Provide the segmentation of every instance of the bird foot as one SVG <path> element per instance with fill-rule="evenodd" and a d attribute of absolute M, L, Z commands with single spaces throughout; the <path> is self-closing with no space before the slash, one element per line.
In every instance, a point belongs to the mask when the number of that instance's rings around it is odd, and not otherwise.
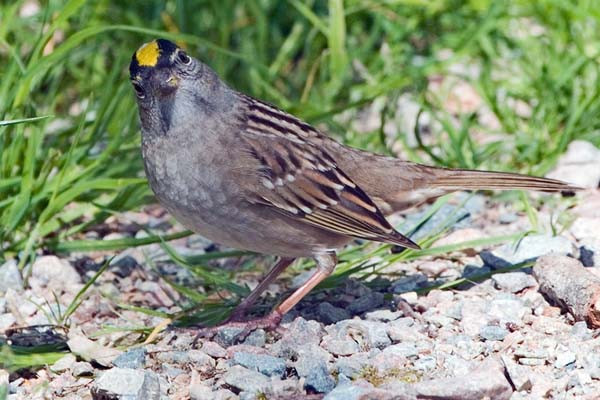
<path fill-rule="evenodd" d="M 242 330 L 237 334 L 233 340 L 234 343 L 240 343 L 245 339 L 254 331 L 258 329 L 264 329 L 268 331 L 275 330 L 279 325 L 283 316 L 280 312 L 274 311 L 266 316 L 246 321 L 237 320 L 237 318 L 243 318 L 243 316 L 233 314 L 222 324 L 215 326 L 200 329 L 195 338 L 192 345 L 194 348 L 199 339 L 204 338 L 212 339 L 220 330 L 227 328 L 238 328 Z"/>

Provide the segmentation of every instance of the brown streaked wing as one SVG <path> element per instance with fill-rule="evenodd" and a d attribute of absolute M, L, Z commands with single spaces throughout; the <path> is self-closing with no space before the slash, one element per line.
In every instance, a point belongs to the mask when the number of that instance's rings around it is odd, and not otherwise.
<path fill-rule="evenodd" d="M 248 104 L 248 111 L 243 120 L 244 128 L 241 138 L 247 143 L 250 154 L 260 163 L 260 184 L 255 193 L 257 202 L 272 206 L 279 211 L 302 221 L 339 234 L 376 241 L 393 243 L 405 247 L 418 249 L 419 246 L 395 230 L 367 194 L 341 170 L 325 149 L 316 146 L 311 139 L 322 138 L 321 134 L 309 125 L 286 113 L 272 106 L 248 97 L 243 98 Z"/>

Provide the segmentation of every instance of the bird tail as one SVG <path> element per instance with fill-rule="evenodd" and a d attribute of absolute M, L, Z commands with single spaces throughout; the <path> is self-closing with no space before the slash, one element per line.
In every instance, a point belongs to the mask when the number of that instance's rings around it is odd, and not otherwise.
<path fill-rule="evenodd" d="M 436 188 L 448 190 L 503 190 L 518 189 L 557 192 L 572 192 L 584 189 L 568 183 L 553 179 L 503 172 L 482 171 L 457 169 L 433 168 L 433 178 L 427 184 L 432 188 Z"/>

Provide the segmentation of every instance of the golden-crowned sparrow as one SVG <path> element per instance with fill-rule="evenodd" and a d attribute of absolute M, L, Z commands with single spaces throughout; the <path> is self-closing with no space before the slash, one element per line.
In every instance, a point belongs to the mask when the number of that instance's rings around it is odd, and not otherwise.
<path fill-rule="evenodd" d="M 130 66 L 130 78 L 137 95 L 142 131 L 142 154 L 149 183 L 157 198 L 183 225 L 213 241 L 240 249 L 279 256 L 280 260 L 251 294 L 235 310 L 229 321 L 242 320 L 246 309 L 293 260 L 300 257 L 313 257 L 318 267 L 314 275 L 266 317 L 253 321 L 255 326 L 273 326 L 314 287 L 332 272 L 336 264 L 336 250 L 357 237 L 416 249 L 420 247 L 393 228 L 384 216 L 453 191 L 479 189 L 527 189 L 549 191 L 571 191 L 579 188 L 556 180 L 506 173 L 451 169 L 427 166 L 370 153 L 345 146 L 328 137 L 310 125 L 270 104 L 238 92 L 228 86 L 206 65 L 191 57 L 170 41 L 159 39 L 143 45 L 134 53 Z"/>

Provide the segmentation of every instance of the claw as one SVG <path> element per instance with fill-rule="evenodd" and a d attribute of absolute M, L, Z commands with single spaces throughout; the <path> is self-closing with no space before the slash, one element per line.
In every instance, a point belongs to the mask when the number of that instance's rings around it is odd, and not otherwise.
<path fill-rule="evenodd" d="M 212 339 L 222 328 L 242 328 L 241 332 L 236 335 L 233 341 L 237 344 L 244 340 L 254 331 L 258 329 L 263 329 L 270 331 L 277 329 L 282 318 L 284 316 L 276 310 L 264 317 L 258 318 L 248 321 L 239 321 L 231 320 L 231 317 L 223 324 L 217 326 L 200 329 L 191 345 L 195 347 L 199 339 L 204 338 Z"/>

